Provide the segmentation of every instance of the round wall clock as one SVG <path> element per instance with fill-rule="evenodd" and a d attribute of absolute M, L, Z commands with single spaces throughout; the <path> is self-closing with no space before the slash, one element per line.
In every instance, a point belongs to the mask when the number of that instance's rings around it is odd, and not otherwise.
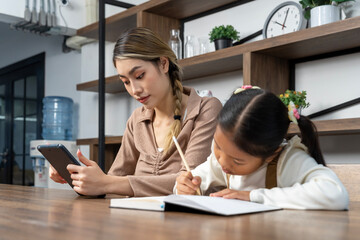
<path fill-rule="evenodd" d="M 288 1 L 281 4 L 274 8 L 267 18 L 264 25 L 263 30 L 263 38 L 269 38 L 278 36 L 297 31 L 306 28 L 307 21 L 304 17 L 303 12 L 301 5 L 295 2 Z"/>

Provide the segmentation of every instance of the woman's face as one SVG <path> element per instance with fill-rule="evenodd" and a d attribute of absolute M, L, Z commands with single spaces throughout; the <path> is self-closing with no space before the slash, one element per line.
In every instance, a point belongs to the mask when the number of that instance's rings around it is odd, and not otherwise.
<path fill-rule="evenodd" d="M 167 58 L 160 58 L 159 62 L 155 64 L 152 62 L 128 58 L 130 59 L 116 60 L 116 68 L 120 78 L 129 94 L 134 98 L 141 103 L 147 108 L 154 108 L 158 106 L 165 100 L 168 94 L 172 94 L 171 86 L 167 72 L 169 64 Z"/>
<path fill-rule="evenodd" d="M 219 125 L 218 125 L 215 132 L 214 137 L 214 153 L 217 160 L 221 166 L 223 171 L 228 174 L 235 175 L 247 175 L 252 173 L 256 171 L 264 162 L 260 157 L 256 157 L 249 154 L 241 150 L 233 143 L 231 134 L 223 131 Z"/>

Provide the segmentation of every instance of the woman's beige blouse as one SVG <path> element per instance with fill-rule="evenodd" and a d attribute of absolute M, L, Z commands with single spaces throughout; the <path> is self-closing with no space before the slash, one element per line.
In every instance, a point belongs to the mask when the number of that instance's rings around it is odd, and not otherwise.
<path fill-rule="evenodd" d="M 134 111 L 127 122 L 127 126 L 125 130 L 120 149 L 113 164 L 108 173 L 109 175 L 124 176 L 128 176 L 129 181 L 135 196 L 146 196 L 167 195 L 172 193 L 178 171 L 185 170 L 179 154 L 174 144 L 165 155 L 157 150 L 152 122 L 154 110 L 141 107 Z M 184 93 L 189 95 L 187 109 L 187 113 L 185 119 L 182 123 L 182 129 L 177 139 L 184 153 L 186 159 L 191 169 L 204 162 L 211 152 L 211 144 L 216 125 L 217 116 L 222 107 L 220 102 L 217 98 L 199 97 L 193 88 L 184 87 Z"/>

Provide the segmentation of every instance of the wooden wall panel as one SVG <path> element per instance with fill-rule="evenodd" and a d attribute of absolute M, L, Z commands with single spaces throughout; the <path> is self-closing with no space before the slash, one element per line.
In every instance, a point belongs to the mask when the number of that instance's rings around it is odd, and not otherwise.
<path fill-rule="evenodd" d="M 290 75 L 289 64 L 288 60 L 275 57 L 258 53 L 248 52 L 244 54 L 243 77 L 244 81 L 244 85 L 249 85 L 258 86 L 262 88 L 278 94 L 282 93 L 289 88 L 289 83 Z"/>
<path fill-rule="evenodd" d="M 161 38 L 163 40 L 167 43 L 169 39 L 170 35 L 170 30 L 173 29 L 180 29 L 180 21 L 176 19 L 171 18 L 158 15 L 152 13 L 144 12 L 139 12 L 137 15 L 137 27 L 146 27 L 152 30 L 158 34 Z"/>

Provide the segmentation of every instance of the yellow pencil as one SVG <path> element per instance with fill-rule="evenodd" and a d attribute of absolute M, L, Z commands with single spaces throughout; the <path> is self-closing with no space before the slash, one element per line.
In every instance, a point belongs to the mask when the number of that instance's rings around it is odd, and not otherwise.
<path fill-rule="evenodd" d="M 186 170 L 189 172 L 191 172 L 191 170 L 186 160 L 185 159 L 184 155 L 176 138 L 174 137 L 176 136 L 173 136 L 173 140 L 180 155 L 184 165 L 185 165 Z M 199 188 L 197 190 L 197 194 L 200 195 L 201 195 Z"/>

